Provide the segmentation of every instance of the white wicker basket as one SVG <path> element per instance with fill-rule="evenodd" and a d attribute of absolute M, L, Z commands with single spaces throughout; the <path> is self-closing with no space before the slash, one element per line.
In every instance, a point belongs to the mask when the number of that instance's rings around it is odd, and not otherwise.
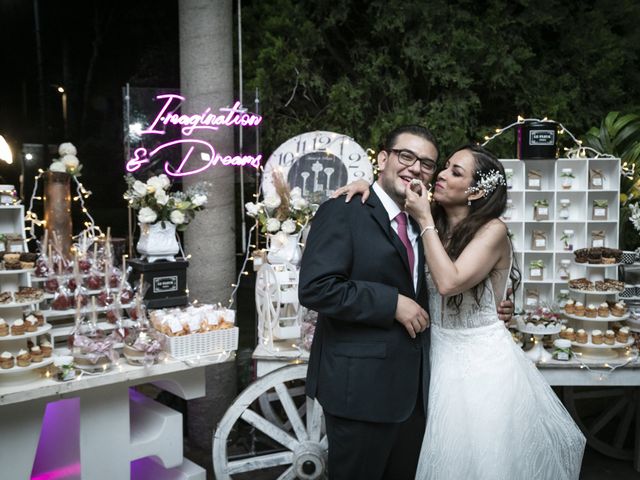
<path fill-rule="evenodd" d="M 203 333 L 197 333 L 180 336 L 171 336 L 163 335 L 166 340 L 166 351 L 175 358 L 180 358 L 191 357 L 197 355 L 206 355 L 210 354 L 237 350 L 239 330 L 237 326 L 232 328 L 216 330 Z"/>

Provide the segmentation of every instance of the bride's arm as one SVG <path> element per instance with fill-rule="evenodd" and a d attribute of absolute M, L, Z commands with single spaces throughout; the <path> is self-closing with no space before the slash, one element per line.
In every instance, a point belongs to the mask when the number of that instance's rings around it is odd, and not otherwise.
<path fill-rule="evenodd" d="M 360 179 L 355 181 L 341 187 L 335 190 L 331 196 L 331 198 L 337 198 L 342 195 L 346 195 L 345 203 L 348 203 L 354 195 L 358 194 L 358 193 L 362 194 L 362 204 L 366 201 L 370 194 L 369 190 L 370 184 L 364 180 Z"/>
<path fill-rule="evenodd" d="M 420 225 L 426 260 L 432 278 L 440 294 L 446 296 L 456 295 L 476 285 L 488 276 L 500 259 L 505 249 L 507 234 L 506 226 L 499 220 L 491 221 L 481 228 L 455 261 L 450 259 L 435 229 L 425 189 L 423 188 L 420 197 L 411 191 L 407 191 L 406 209 Z"/>

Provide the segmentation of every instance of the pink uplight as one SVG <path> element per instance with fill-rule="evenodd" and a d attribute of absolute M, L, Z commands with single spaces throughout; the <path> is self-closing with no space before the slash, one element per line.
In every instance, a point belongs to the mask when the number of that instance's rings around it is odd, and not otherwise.
<path fill-rule="evenodd" d="M 80 463 L 76 463 L 47 472 L 41 473 L 35 476 L 31 476 L 31 480 L 52 480 L 63 479 L 73 475 L 75 476 L 81 474 L 81 467 Z"/>

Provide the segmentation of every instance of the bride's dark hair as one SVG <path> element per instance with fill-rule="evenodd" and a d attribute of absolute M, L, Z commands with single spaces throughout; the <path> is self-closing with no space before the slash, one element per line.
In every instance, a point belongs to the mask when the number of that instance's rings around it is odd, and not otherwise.
<path fill-rule="evenodd" d="M 497 185 L 495 189 L 489 194 L 471 202 L 469 215 L 458 224 L 450 232 L 444 208 L 436 203 L 432 213 L 441 240 L 450 258 L 455 261 L 480 229 L 490 221 L 500 217 L 506 207 L 507 195 L 507 189 L 505 185 Z M 505 178 L 505 172 L 502 164 L 493 153 L 478 145 L 469 144 L 458 148 L 451 154 L 449 158 L 459 151 L 466 150 L 470 151 L 475 161 L 475 169 L 471 186 L 476 186 L 482 174 L 487 174 L 492 170 L 496 170 Z M 514 258 L 509 274 L 514 294 L 520 283 L 521 274 Z M 479 305 L 485 286 L 485 281 L 471 288 L 475 299 Z M 462 293 L 449 298 L 448 305 L 458 308 L 462 301 Z"/>

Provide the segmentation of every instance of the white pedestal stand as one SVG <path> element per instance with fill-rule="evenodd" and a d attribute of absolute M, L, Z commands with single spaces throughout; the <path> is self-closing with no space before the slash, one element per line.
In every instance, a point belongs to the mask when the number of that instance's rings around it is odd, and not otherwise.
<path fill-rule="evenodd" d="M 560 326 L 558 323 L 557 328 L 551 328 L 547 327 L 544 331 L 535 329 L 528 329 L 528 328 L 519 326 L 518 329 L 521 333 L 533 335 L 534 339 L 534 347 L 524 353 L 532 362 L 547 362 L 552 359 L 552 355 L 544 349 L 542 341 L 543 336 L 546 335 L 556 334 L 560 332 Z"/>

